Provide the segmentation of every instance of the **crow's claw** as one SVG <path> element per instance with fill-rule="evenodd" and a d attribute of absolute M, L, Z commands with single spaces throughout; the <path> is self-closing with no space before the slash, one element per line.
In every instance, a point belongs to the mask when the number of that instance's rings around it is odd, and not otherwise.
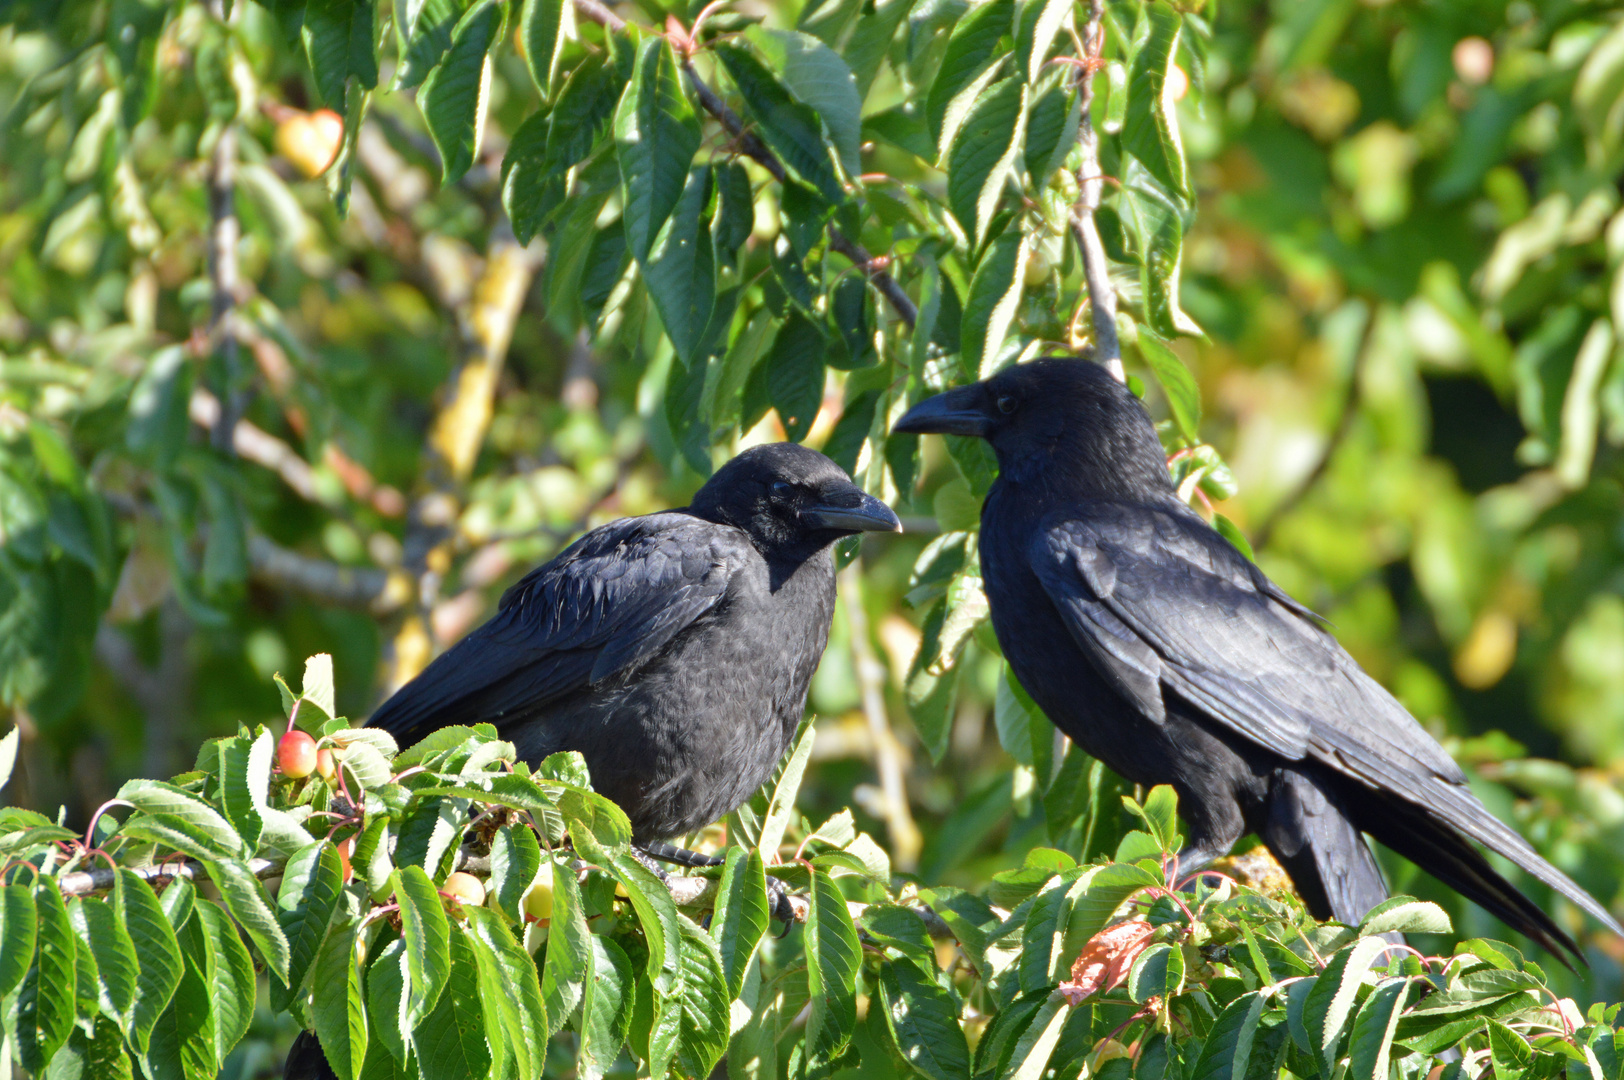
<path fill-rule="evenodd" d="M 770 903 L 769 912 L 771 917 L 785 923 L 780 938 L 787 934 L 791 926 L 796 920 L 796 913 L 791 898 L 792 894 L 790 886 L 775 877 L 769 876 L 766 879 L 767 890 Z"/>

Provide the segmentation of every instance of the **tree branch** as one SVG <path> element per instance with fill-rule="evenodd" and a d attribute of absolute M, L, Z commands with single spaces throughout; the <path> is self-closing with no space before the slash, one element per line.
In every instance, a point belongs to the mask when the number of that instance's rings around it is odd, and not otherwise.
<path fill-rule="evenodd" d="M 228 454 L 234 453 L 233 432 L 245 408 L 245 396 L 240 383 L 240 345 L 235 326 L 235 309 L 239 300 L 241 283 L 237 251 L 241 237 L 241 225 L 235 211 L 235 179 L 238 150 L 238 124 L 235 115 L 223 123 L 212 152 L 208 182 L 208 195 L 211 220 L 208 261 L 212 290 L 209 341 L 218 343 L 224 370 L 221 389 L 226 404 L 210 434 L 214 448 Z M 239 21 L 242 4 L 234 4 L 228 15 L 224 0 L 210 0 L 210 14 L 223 25 Z"/>
<path fill-rule="evenodd" d="M 1078 69 L 1081 116 L 1078 137 L 1082 156 L 1077 173 L 1079 196 L 1071 211 L 1071 224 L 1081 255 L 1088 292 L 1094 336 L 1094 355 L 1120 382 L 1125 379 L 1116 324 L 1116 295 L 1109 276 L 1108 262 L 1095 219 L 1102 198 L 1104 183 L 1100 165 L 1098 136 L 1091 119 L 1095 67 L 1103 41 L 1104 0 L 1090 0 L 1084 38 L 1087 53 Z"/>

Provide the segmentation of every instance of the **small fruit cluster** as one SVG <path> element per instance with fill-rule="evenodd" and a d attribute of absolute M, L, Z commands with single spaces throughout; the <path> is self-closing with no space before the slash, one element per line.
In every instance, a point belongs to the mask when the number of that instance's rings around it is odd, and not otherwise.
<path fill-rule="evenodd" d="M 278 744 L 277 753 L 278 762 L 284 775 L 294 779 L 302 779 L 314 773 L 319 774 L 323 780 L 331 781 L 336 776 L 336 765 L 330 748 L 324 747 L 319 748 L 312 736 L 302 730 L 294 729 L 283 735 Z"/>

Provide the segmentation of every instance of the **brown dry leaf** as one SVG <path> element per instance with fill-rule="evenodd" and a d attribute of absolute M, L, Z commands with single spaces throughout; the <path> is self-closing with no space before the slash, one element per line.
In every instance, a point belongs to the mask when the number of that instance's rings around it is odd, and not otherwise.
<path fill-rule="evenodd" d="M 1071 980 L 1057 988 L 1075 1006 L 1096 993 L 1113 988 L 1125 979 L 1134 961 L 1147 945 L 1155 927 L 1140 917 L 1105 928 L 1086 943 L 1072 967 Z"/>

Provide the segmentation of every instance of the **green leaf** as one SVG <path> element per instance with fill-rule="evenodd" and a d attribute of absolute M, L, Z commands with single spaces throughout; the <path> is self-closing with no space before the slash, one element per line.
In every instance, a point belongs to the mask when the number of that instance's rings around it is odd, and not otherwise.
<path fill-rule="evenodd" d="M 790 753 L 781 770 L 760 831 L 757 848 L 768 866 L 778 863 L 778 850 L 782 842 L 783 834 L 795 809 L 795 803 L 814 744 L 814 724 L 804 724 Z"/>
<path fill-rule="evenodd" d="M 532 1064 L 531 1071 L 520 1075 L 537 1075 L 545 1062 L 549 1031 L 549 1020 L 535 964 L 507 927 L 495 913 L 479 909 L 467 909 L 468 926 L 479 942 L 487 949 L 498 970 L 504 998 L 512 1008 L 503 1013 L 504 1031 L 509 1042 L 516 1032 L 525 1048 L 524 1054 Z"/>
<path fill-rule="evenodd" d="M 400 60 L 394 79 L 394 89 L 407 89 L 419 85 L 450 48 L 454 29 L 464 10 L 465 0 L 400 0 L 395 5 L 395 24 Z"/>
<path fill-rule="evenodd" d="M 778 334 L 768 355 L 762 364 L 770 403 L 777 412 L 790 441 L 799 441 L 807 434 L 821 406 L 825 382 L 825 339 L 820 328 L 798 310 L 792 310 Z"/>
<path fill-rule="evenodd" d="M 1072 910 L 1078 898 L 1087 891 L 1091 880 L 1082 871 L 1070 869 L 1034 897 L 1022 928 L 1022 948 L 1019 960 L 1020 986 L 1024 992 L 1037 992 L 1056 985 L 1069 965 L 1070 953 L 1065 946 Z"/>
<path fill-rule="evenodd" d="M 1256 558 L 1250 544 L 1245 535 L 1233 521 L 1223 514 L 1214 514 L 1214 526 L 1218 532 L 1242 553 L 1249 560 L 1255 562 Z"/>
<path fill-rule="evenodd" d="M 484 1080 L 492 1063 L 492 1055 L 485 1038 L 484 1010 L 480 999 L 477 960 L 468 936 L 459 929 L 446 935 L 447 976 L 432 1010 L 420 1025 L 413 1025 L 412 1038 L 421 1080 Z M 408 957 L 413 955 L 409 944 Z"/>
<path fill-rule="evenodd" d="M 307 55 L 320 97 L 329 108 L 342 112 L 345 106 L 345 84 L 352 74 L 364 89 L 375 89 L 378 79 L 376 42 L 373 36 L 375 23 L 374 0 L 307 0 L 301 33 Z"/>
<path fill-rule="evenodd" d="M 979 94 L 955 134 L 947 156 L 948 204 L 974 249 L 980 249 L 1008 181 L 1020 159 L 1024 140 L 1029 89 L 1019 78 L 1008 78 L 995 83 Z"/>
<path fill-rule="evenodd" d="M 186 1080 L 210 1080 L 218 1074 L 218 1063 L 214 1049 L 211 1019 L 211 999 L 206 970 L 207 958 L 199 923 L 188 919 L 182 926 L 178 939 L 183 959 L 183 970 L 173 995 L 154 1026 L 143 1062 L 143 1071 L 150 1077 L 174 1077 Z"/>
<path fill-rule="evenodd" d="M 1190 445 L 1200 443 L 1199 427 L 1201 416 L 1200 392 L 1193 377 L 1183 362 L 1162 339 L 1142 325 L 1138 335 L 1138 347 L 1166 395 L 1173 420 L 1179 432 Z"/>
<path fill-rule="evenodd" d="M 1334 1069 L 1342 1039 L 1352 1016 L 1358 993 L 1374 963 L 1390 946 L 1383 938 L 1365 937 L 1338 951 L 1318 977 L 1304 1004 L 1303 1022 L 1313 1049 L 1328 1073 Z"/>
<path fill-rule="evenodd" d="M 409 999 L 406 990 L 408 980 L 404 939 L 396 938 L 376 953 L 368 968 L 366 986 L 369 1031 L 374 1041 L 382 1044 L 394 1060 L 403 1066 L 407 1062 L 411 1029 L 406 1022 L 406 1007 Z"/>
<path fill-rule="evenodd" d="M 14 770 L 15 764 L 20 743 L 20 729 L 14 726 L 4 737 L 0 737 L 0 790 L 4 789 L 8 784 Z"/>
<path fill-rule="evenodd" d="M 36 949 L 37 919 L 33 897 L 29 887 L 22 885 L 7 885 L 0 889 L 0 998 L 7 997 L 21 982 L 33 964 Z"/>
<path fill-rule="evenodd" d="M 848 175 L 855 176 L 860 172 L 861 114 L 862 103 L 856 78 L 844 59 L 816 37 L 796 31 L 776 30 L 757 25 L 749 28 L 744 35 L 760 52 L 770 70 L 776 73 L 794 98 L 811 109 L 821 121 L 838 160 Z"/>
<path fill-rule="evenodd" d="M 497 907 L 510 922 L 522 922 L 522 900 L 540 869 L 543 856 L 534 830 L 521 823 L 503 827 L 492 840 L 490 860 L 491 864 L 490 889 Z"/>
<path fill-rule="evenodd" d="M 1055 38 L 1061 29 L 1072 21 L 1072 0 L 1020 0 L 1015 16 L 1015 53 L 1026 82 L 1035 83 L 1042 72 Z"/>
<path fill-rule="evenodd" d="M 544 100 L 550 100 L 564 40 L 563 0 L 523 0 L 520 18 L 520 35 L 526 51 L 525 59 L 532 78 Z"/>
<path fill-rule="evenodd" d="M 737 998 L 741 992 L 745 975 L 769 923 L 764 864 L 760 850 L 728 849 L 709 931 L 717 944 L 730 998 Z"/>
<path fill-rule="evenodd" d="M 1121 193 L 1117 205 L 1133 239 L 1133 244 L 1140 267 L 1140 277 L 1146 321 L 1161 335 L 1170 337 L 1178 333 L 1200 334 L 1200 328 L 1182 310 L 1179 303 L 1184 216 L 1188 208 L 1180 197 L 1170 194 L 1135 158 L 1126 158 Z"/>
<path fill-rule="evenodd" d="M 581 1006 L 582 1012 L 579 1055 L 581 1075 L 586 1080 L 596 1080 L 605 1075 L 618 1057 L 627 1040 L 636 990 L 636 974 L 624 951 L 611 939 L 597 935 L 589 935 L 591 976 L 586 980 Z"/>
<path fill-rule="evenodd" d="M 502 168 L 502 202 L 518 243 L 528 244 L 557 208 L 558 200 L 552 193 L 563 194 L 562 178 L 549 164 L 545 148 L 552 118 L 543 110 L 532 114 L 514 133 L 504 153 Z"/>
<path fill-rule="evenodd" d="M 1168 75 L 1175 63 L 1182 23 L 1181 12 L 1171 4 L 1151 3 L 1144 7 L 1144 17 L 1133 45 L 1133 58 L 1130 70 L 1126 112 L 1121 135 L 1123 150 L 1141 162 L 1159 182 L 1174 192 L 1188 195 L 1187 173 L 1174 105 L 1164 92 Z"/>
<path fill-rule="evenodd" d="M 125 438 L 127 448 L 139 459 L 164 467 L 172 465 L 185 444 L 189 423 L 187 410 L 190 397 L 192 370 L 182 346 L 170 346 L 154 352 L 130 393 Z"/>
<path fill-rule="evenodd" d="M 558 1032 L 571 1013 L 580 1005 L 583 985 L 591 973 L 591 935 L 586 922 L 579 886 L 568 859 L 555 861 L 552 868 L 553 898 L 545 966 L 542 972 L 540 984 L 549 1025 L 548 1036 Z"/>
<path fill-rule="evenodd" d="M 289 957 L 287 982 L 273 977 L 270 982 L 270 1000 L 273 1010 L 286 1010 L 291 1001 L 302 994 L 315 956 L 325 938 L 343 886 L 341 862 L 336 847 L 327 841 L 316 841 L 298 852 L 287 862 L 277 899 L 276 918 L 288 943 Z"/>
<path fill-rule="evenodd" d="M 750 118 L 754 120 L 762 139 L 783 165 L 788 174 L 814 191 L 828 204 L 840 204 L 845 198 L 830 145 L 826 140 L 818 110 L 798 100 L 778 77 L 752 50 L 729 41 L 719 41 L 713 49 L 738 89 Z"/>
<path fill-rule="evenodd" d="M 1061 83 L 1052 87 L 1034 100 L 1029 112 L 1024 150 L 1024 165 L 1032 189 L 1042 190 L 1076 144 L 1081 113 L 1079 96 Z"/>
<path fill-rule="evenodd" d="M 216 810 L 194 795 L 170 784 L 151 780 L 130 780 L 120 788 L 117 798 L 131 803 L 141 812 L 125 823 L 121 830 L 123 834 L 159 842 L 200 860 L 245 858 L 248 853 L 242 839 L 228 821 Z"/>
<path fill-rule="evenodd" d="M 1489 1018 L 1486 1023 L 1490 1055 L 1496 1077 L 1505 1080 L 1519 1080 L 1533 1062 L 1534 1052 L 1522 1035 L 1499 1020 Z"/>
<path fill-rule="evenodd" d="M 1004 1075 L 1009 1080 L 1038 1080 L 1043 1076 L 1071 1012 L 1064 997 L 1057 993 L 1051 993 L 1042 1004 L 1017 1041 L 1009 1059 L 1011 1067 Z"/>
<path fill-rule="evenodd" d="M 845 1046 L 856 1023 L 856 979 L 862 956 L 860 942 L 842 893 L 825 872 L 818 870 L 813 875 L 810 907 L 803 940 L 806 954 L 811 1008 L 807 1021 L 805 1037 L 810 1056 L 831 1058 Z"/>
<path fill-rule="evenodd" d="M 312 1013 L 325 1058 L 340 1080 L 355 1080 L 360 1075 L 368 1041 L 367 1017 L 364 1002 L 361 973 L 356 954 L 358 919 L 347 915 L 334 921 L 315 959 L 312 970 L 313 997 Z"/>
<path fill-rule="evenodd" d="M 271 974 L 286 981 L 289 970 L 289 949 L 287 940 L 272 911 L 262 885 L 243 862 L 236 860 L 220 860 L 209 863 L 209 875 L 219 889 L 228 911 L 241 926 L 259 952 Z"/>
<path fill-rule="evenodd" d="M 129 932 L 139 965 L 136 994 L 129 1031 L 131 1045 L 138 1054 L 146 1054 L 152 1029 L 174 994 L 183 974 L 183 961 L 175 935 L 151 886 L 130 870 L 124 869 L 119 872 L 119 920 Z"/>
<path fill-rule="evenodd" d="M 88 1019 L 74 1026 L 64 1047 L 59 1051 L 44 1076 L 44 1080 L 134 1080 L 134 1073 L 117 1025 L 104 1017 L 98 1017 L 92 1022 Z"/>
<path fill-rule="evenodd" d="M 36 1074 L 40 1073 L 66 1041 L 75 1017 L 76 941 L 67 910 L 55 881 L 45 878 L 35 887 L 36 945 L 32 964 L 22 980 L 16 1001 L 16 1052 L 24 1067 Z"/>
<path fill-rule="evenodd" d="M 301 696 L 307 707 L 313 705 L 328 719 L 336 717 L 336 693 L 331 655 L 327 653 L 317 653 L 306 658 L 301 681 Z"/>
<path fill-rule="evenodd" d="M 1020 230 L 1010 229 L 997 239 L 982 260 L 972 280 L 963 315 L 961 365 L 969 379 L 984 379 L 993 374 L 1015 315 L 1023 287 L 1023 269 L 1026 253 Z"/>
<path fill-rule="evenodd" d="M 707 331 L 716 301 L 716 270 L 713 246 L 708 242 L 706 210 L 711 200 L 712 170 L 708 165 L 692 168 L 676 206 L 659 231 L 642 268 L 648 291 L 681 364 L 688 365 L 702 364 L 709 344 Z"/>
<path fill-rule="evenodd" d="M 1153 997 L 1169 997 L 1181 990 L 1184 982 L 1185 966 L 1182 949 L 1178 946 L 1165 943 L 1156 943 L 1146 948 L 1135 960 L 1130 970 L 1127 985 L 1130 997 L 1136 1002 L 1143 1004 Z"/>
<path fill-rule="evenodd" d="M 906 960 L 885 960 L 880 967 L 880 992 L 883 997 L 886 1022 L 896 1046 L 910 1066 L 930 1080 L 968 1080 L 971 1062 L 970 1053 L 964 1032 L 958 1021 L 958 1009 L 950 994 L 926 971 Z"/>
<path fill-rule="evenodd" d="M 197 902 L 196 913 L 206 955 L 206 975 L 211 997 L 210 1019 L 217 1064 L 223 1068 L 226 1057 L 247 1032 L 254 1015 L 256 977 L 252 959 L 231 920 L 217 904 L 205 899 Z"/>
<path fill-rule="evenodd" d="M 442 61 L 425 78 L 417 98 L 426 124 L 442 159 L 442 183 L 449 185 L 462 178 L 479 155 L 491 75 L 488 53 L 502 22 L 502 9 L 497 0 L 478 0 L 461 18 L 453 31 L 452 44 Z"/>
<path fill-rule="evenodd" d="M 687 1076 L 708 1077 L 727 1049 L 730 1026 L 730 995 L 715 942 L 692 921 L 680 915 L 682 973 L 679 993 L 682 1013 L 682 1035 L 676 1061 Z"/>
<path fill-rule="evenodd" d="M 255 740 L 245 735 L 217 741 L 219 759 L 220 801 L 226 815 L 242 839 L 245 850 L 255 851 L 263 825 L 258 811 L 253 786 L 253 765 L 262 765 L 264 769 L 263 783 L 269 784 L 270 762 L 268 757 L 261 762 L 252 762 Z"/>
<path fill-rule="evenodd" d="M 1243 1080 L 1247 1077 L 1260 1024 L 1268 998 L 1261 992 L 1255 991 L 1243 995 L 1230 1003 L 1217 1018 L 1194 1064 L 1190 1080 Z"/>
<path fill-rule="evenodd" d="M 1401 977 L 1381 980 L 1365 1001 L 1354 1020 L 1350 1040 L 1350 1062 L 1348 1075 L 1351 1080 L 1387 1080 L 1394 1036 L 1412 980 Z M 1497 1064 L 1497 1076 L 1506 1076 L 1499 1069 Z"/>
<path fill-rule="evenodd" d="M 1359 927 L 1360 936 L 1371 936 L 1387 933 L 1417 933 L 1448 934 L 1453 932 L 1452 923 L 1443 909 L 1434 903 L 1398 895 L 1382 902 L 1368 912 Z"/>
<path fill-rule="evenodd" d="M 112 901 L 76 898 L 69 904 L 69 916 L 81 947 L 94 957 L 98 980 L 98 1002 L 102 1011 L 124 1031 L 129 1030 L 131 1010 L 136 998 L 139 973 L 139 962 L 129 932 L 120 921 Z M 10 931 L 9 921 L 4 930 Z"/>
<path fill-rule="evenodd" d="M 451 976 L 450 928 L 443 904 L 434 884 L 421 867 L 409 866 L 394 872 L 394 890 L 399 909 L 406 948 L 409 989 L 406 1028 L 415 1030 L 435 1008 Z"/>
<path fill-rule="evenodd" d="M 1000 40 L 1010 33 L 1015 9 L 1014 0 L 991 0 L 972 8 L 954 28 L 926 101 L 926 113 L 933 142 L 944 154 L 950 145 L 958 122 L 949 116 L 950 111 L 956 111 L 960 118 L 994 71 L 992 65 Z"/>
<path fill-rule="evenodd" d="M 670 48 L 662 37 L 649 37 L 639 46 L 634 73 L 619 103 L 615 118 L 615 136 L 624 191 L 623 217 L 629 249 L 640 265 L 646 262 L 657 236 L 682 196 L 690 166 L 701 139 L 700 122 L 679 83 L 676 62 Z"/>

